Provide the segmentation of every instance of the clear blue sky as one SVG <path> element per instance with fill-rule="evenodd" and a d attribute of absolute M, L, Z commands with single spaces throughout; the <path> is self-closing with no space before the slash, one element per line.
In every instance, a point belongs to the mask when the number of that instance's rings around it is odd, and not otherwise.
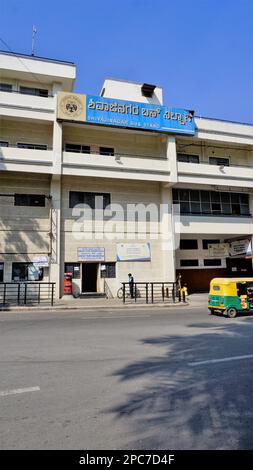
<path fill-rule="evenodd" d="M 253 0 L 71 0 L 0 0 L 1 22 L 1 31 L 0 35 L 13 51 L 30 54 L 31 50 L 31 32 L 33 23 L 37 28 L 36 55 L 74 61 L 77 66 L 76 91 L 91 94 L 98 94 L 105 76 L 161 85 L 164 90 L 164 103 L 169 106 L 183 107 L 195 110 L 198 115 L 207 116 L 253 123 Z M 7 49 L 1 44 L 0 49 Z"/>

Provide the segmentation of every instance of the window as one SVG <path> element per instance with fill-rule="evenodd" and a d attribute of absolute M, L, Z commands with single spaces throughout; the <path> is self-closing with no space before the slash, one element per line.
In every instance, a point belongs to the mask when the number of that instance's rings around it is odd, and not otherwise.
<path fill-rule="evenodd" d="M 183 267 L 194 267 L 199 265 L 198 259 L 186 259 L 184 260 L 180 260 L 180 266 Z"/>
<path fill-rule="evenodd" d="M 98 193 L 84 192 L 70 191 L 69 196 L 69 206 L 70 208 L 74 208 L 77 204 L 84 204 L 88 205 L 91 209 L 95 209 L 96 196 L 97 197 L 102 197 L 103 199 L 103 209 L 105 209 L 111 202 L 111 195 L 108 193 Z"/>
<path fill-rule="evenodd" d="M 71 273 L 74 280 L 75 279 L 80 279 L 80 263 L 65 263 L 65 268 L 64 272 L 67 273 Z"/>
<path fill-rule="evenodd" d="M 0 91 L 8 92 L 12 92 L 12 85 L 10 84 L 4 83 L 0 83 Z"/>
<path fill-rule="evenodd" d="M 110 156 L 114 156 L 114 148 L 106 147 L 100 147 L 99 150 L 100 155 Z"/>
<path fill-rule="evenodd" d="M 33 265 L 33 263 L 13 263 L 12 266 L 12 280 L 15 281 L 42 281 L 43 277 L 43 268 L 39 268 Z"/>
<path fill-rule="evenodd" d="M 14 197 L 14 205 L 17 206 L 30 206 L 45 207 L 45 195 L 40 195 L 30 194 L 15 194 Z"/>
<path fill-rule="evenodd" d="M 5 141 L 0 141 L 0 147 L 8 147 L 9 146 L 9 142 Z"/>
<path fill-rule="evenodd" d="M 198 249 L 198 241 L 195 239 L 181 239 L 180 242 L 180 250 L 187 250 Z"/>
<path fill-rule="evenodd" d="M 209 164 L 213 165 L 224 166 L 229 166 L 230 162 L 229 163 L 229 158 L 217 157 L 209 157 Z"/>
<path fill-rule="evenodd" d="M 20 86 L 20 93 L 24 94 L 37 96 L 44 97 L 48 97 L 48 90 L 46 89 L 35 88 L 23 86 Z"/>
<path fill-rule="evenodd" d="M 204 259 L 204 266 L 221 266 L 221 259 L 216 259 L 212 258 L 214 259 Z"/>
<path fill-rule="evenodd" d="M 106 263 L 101 265 L 101 278 L 116 278 L 116 263 L 112 262 L 113 263 Z"/>
<path fill-rule="evenodd" d="M 242 295 L 247 295 L 247 288 L 248 286 L 246 282 L 242 282 L 244 283 L 238 283 L 236 284 L 237 288 L 237 292 L 239 297 Z"/>
<path fill-rule="evenodd" d="M 178 153 L 180 154 L 177 154 L 177 159 L 179 162 L 194 163 L 199 163 L 199 157 L 198 155 L 194 155 L 182 154 Z"/>
<path fill-rule="evenodd" d="M 3 282 L 4 278 L 4 263 L 0 262 L 0 282 Z"/>
<path fill-rule="evenodd" d="M 250 215 L 249 208 L 249 199 L 248 194 L 231 193 L 212 191 L 181 189 L 173 189 L 173 204 L 180 204 L 180 210 L 181 214 L 194 214 L 221 215 L 248 216 Z"/>
<path fill-rule="evenodd" d="M 204 239 L 203 238 L 202 243 L 203 250 L 207 250 L 208 249 L 208 245 L 211 244 L 219 244 L 220 242 L 220 240 L 214 239 Z"/>
<path fill-rule="evenodd" d="M 77 144 L 67 143 L 65 145 L 65 151 L 68 152 L 81 153 L 85 153 L 90 154 L 90 146 Z"/>
<path fill-rule="evenodd" d="M 23 143 L 17 143 L 17 147 L 19 148 L 28 149 L 45 150 L 47 150 L 47 145 L 43 144 L 39 144 Z"/>

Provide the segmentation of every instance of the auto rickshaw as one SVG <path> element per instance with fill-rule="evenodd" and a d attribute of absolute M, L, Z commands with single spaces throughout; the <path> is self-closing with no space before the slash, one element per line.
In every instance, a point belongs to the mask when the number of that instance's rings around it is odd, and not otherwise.
<path fill-rule="evenodd" d="M 239 313 L 253 313 L 253 278 L 214 278 L 210 283 L 210 289 L 208 301 L 208 308 L 210 313 L 219 312 L 223 313 L 223 315 L 233 318 Z"/>

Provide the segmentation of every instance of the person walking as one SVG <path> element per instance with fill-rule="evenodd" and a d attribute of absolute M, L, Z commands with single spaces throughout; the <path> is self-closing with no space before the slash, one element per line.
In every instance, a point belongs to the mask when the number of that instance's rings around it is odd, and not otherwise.
<path fill-rule="evenodd" d="M 181 295 L 182 281 L 182 277 L 181 273 L 178 273 L 178 275 L 176 279 L 176 296 L 179 297 L 179 301 L 181 301 Z"/>
<path fill-rule="evenodd" d="M 130 296 L 133 300 L 134 296 L 134 279 L 131 273 L 128 274 L 129 284 L 129 288 Z"/>
<path fill-rule="evenodd" d="M 176 286 L 178 291 L 181 289 L 182 285 L 182 277 L 181 273 L 178 273 L 178 275 L 176 279 Z"/>

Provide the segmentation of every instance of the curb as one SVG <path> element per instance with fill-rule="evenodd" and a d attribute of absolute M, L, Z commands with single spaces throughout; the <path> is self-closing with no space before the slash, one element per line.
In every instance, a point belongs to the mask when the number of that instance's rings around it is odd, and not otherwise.
<path fill-rule="evenodd" d="M 117 306 L 117 305 L 110 306 L 100 305 L 83 306 L 85 305 L 79 306 L 73 306 L 59 305 L 51 307 L 52 306 L 44 306 L 40 307 L 28 306 L 4 308 L 0 308 L 0 314 L 3 312 L 23 312 L 27 313 L 31 312 L 48 311 L 53 312 L 59 310 L 97 310 L 102 309 L 106 311 L 111 310 L 117 310 L 142 309 L 146 308 L 151 309 L 156 308 L 163 308 L 161 309 L 174 307 L 178 308 L 179 307 L 189 306 L 189 301 L 184 303 L 166 304 L 145 304 L 139 305 L 141 304 L 135 305 L 136 304 L 122 305 Z"/>

